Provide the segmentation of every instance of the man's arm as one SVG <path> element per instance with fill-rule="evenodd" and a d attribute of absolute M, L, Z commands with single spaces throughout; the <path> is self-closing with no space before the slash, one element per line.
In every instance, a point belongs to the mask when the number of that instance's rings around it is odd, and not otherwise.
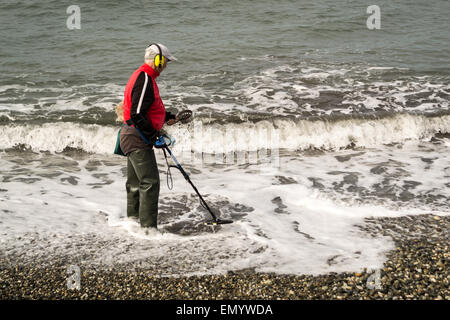
<path fill-rule="evenodd" d="M 146 137 L 151 139 L 157 134 L 157 130 L 154 129 L 151 122 L 146 115 L 148 110 L 155 100 L 153 85 L 152 79 L 143 71 L 142 71 L 136 80 L 132 90 L 131 105 L 130 115 L 131 119 L 135 125 Z"/>

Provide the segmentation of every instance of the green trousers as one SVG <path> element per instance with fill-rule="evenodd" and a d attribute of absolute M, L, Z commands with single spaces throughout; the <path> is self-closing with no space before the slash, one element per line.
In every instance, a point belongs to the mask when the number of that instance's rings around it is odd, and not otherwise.
<path fill-rule="evenodd" d="M 159 173 L 153 149 L 149 148 L 147 149 L 142 149 L 131 152 L 127 157 L 127 180 L 126 184 L 127 198 L 127 216 L 138 218 L 142 227 L 157 227 L 158 206 L 158 202 L 160 187 Z"/>

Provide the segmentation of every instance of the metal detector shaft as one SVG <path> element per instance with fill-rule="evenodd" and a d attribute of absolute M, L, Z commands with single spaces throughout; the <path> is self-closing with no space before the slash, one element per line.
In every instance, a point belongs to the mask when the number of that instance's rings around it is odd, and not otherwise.
<path fill-rule="evenodd" d="M 177 167 L 183 175 L 186 180 L 193 188 L 199 197 L 201 201 L 205 207 L 211 215 L 214 221 L 218 221 L 217 217 L 216 216 L 209 207 L 195 186 L 190 179 L 189 176 L 184 170 L 181 165 L 174 156 L 168 146 L 163 147 L 167 150 L 172 159 L 176 165 L 176 169 Z"/>

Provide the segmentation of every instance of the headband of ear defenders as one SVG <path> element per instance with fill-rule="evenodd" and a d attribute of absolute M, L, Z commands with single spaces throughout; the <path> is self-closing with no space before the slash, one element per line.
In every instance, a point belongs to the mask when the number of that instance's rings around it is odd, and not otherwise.
<path fill-rule="evenodd" d="M 157 68 L 159 68 L 163 66 L 164 65 L 164 61 L 165 59 L 163 55 L 162 56 L 162 51 L 160 46 L 156 43 L 152 43 L 148 46 L 151 47 L 153 45 L 154 45 L 158 48 L 159 54 L 155 56 L 154 61 L 156 69 Z"/>

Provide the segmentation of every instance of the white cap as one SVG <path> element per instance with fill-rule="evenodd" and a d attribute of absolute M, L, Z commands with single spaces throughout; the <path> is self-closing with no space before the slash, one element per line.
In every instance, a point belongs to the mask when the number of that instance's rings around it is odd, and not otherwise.
<path fill-rule="evenodd" d="M 147 59 L 154 59 L 154 57 L 160 53 L 158 47 L 154 44 L 153 44 L 146 48 L 144 58 Z M 158 44 L 161 49 L 162 55 L 167 59 L 170 61 L 177 61 L 177 58 L 170 53 L 169 49 L 165 46 L 159 43 Z"/>

